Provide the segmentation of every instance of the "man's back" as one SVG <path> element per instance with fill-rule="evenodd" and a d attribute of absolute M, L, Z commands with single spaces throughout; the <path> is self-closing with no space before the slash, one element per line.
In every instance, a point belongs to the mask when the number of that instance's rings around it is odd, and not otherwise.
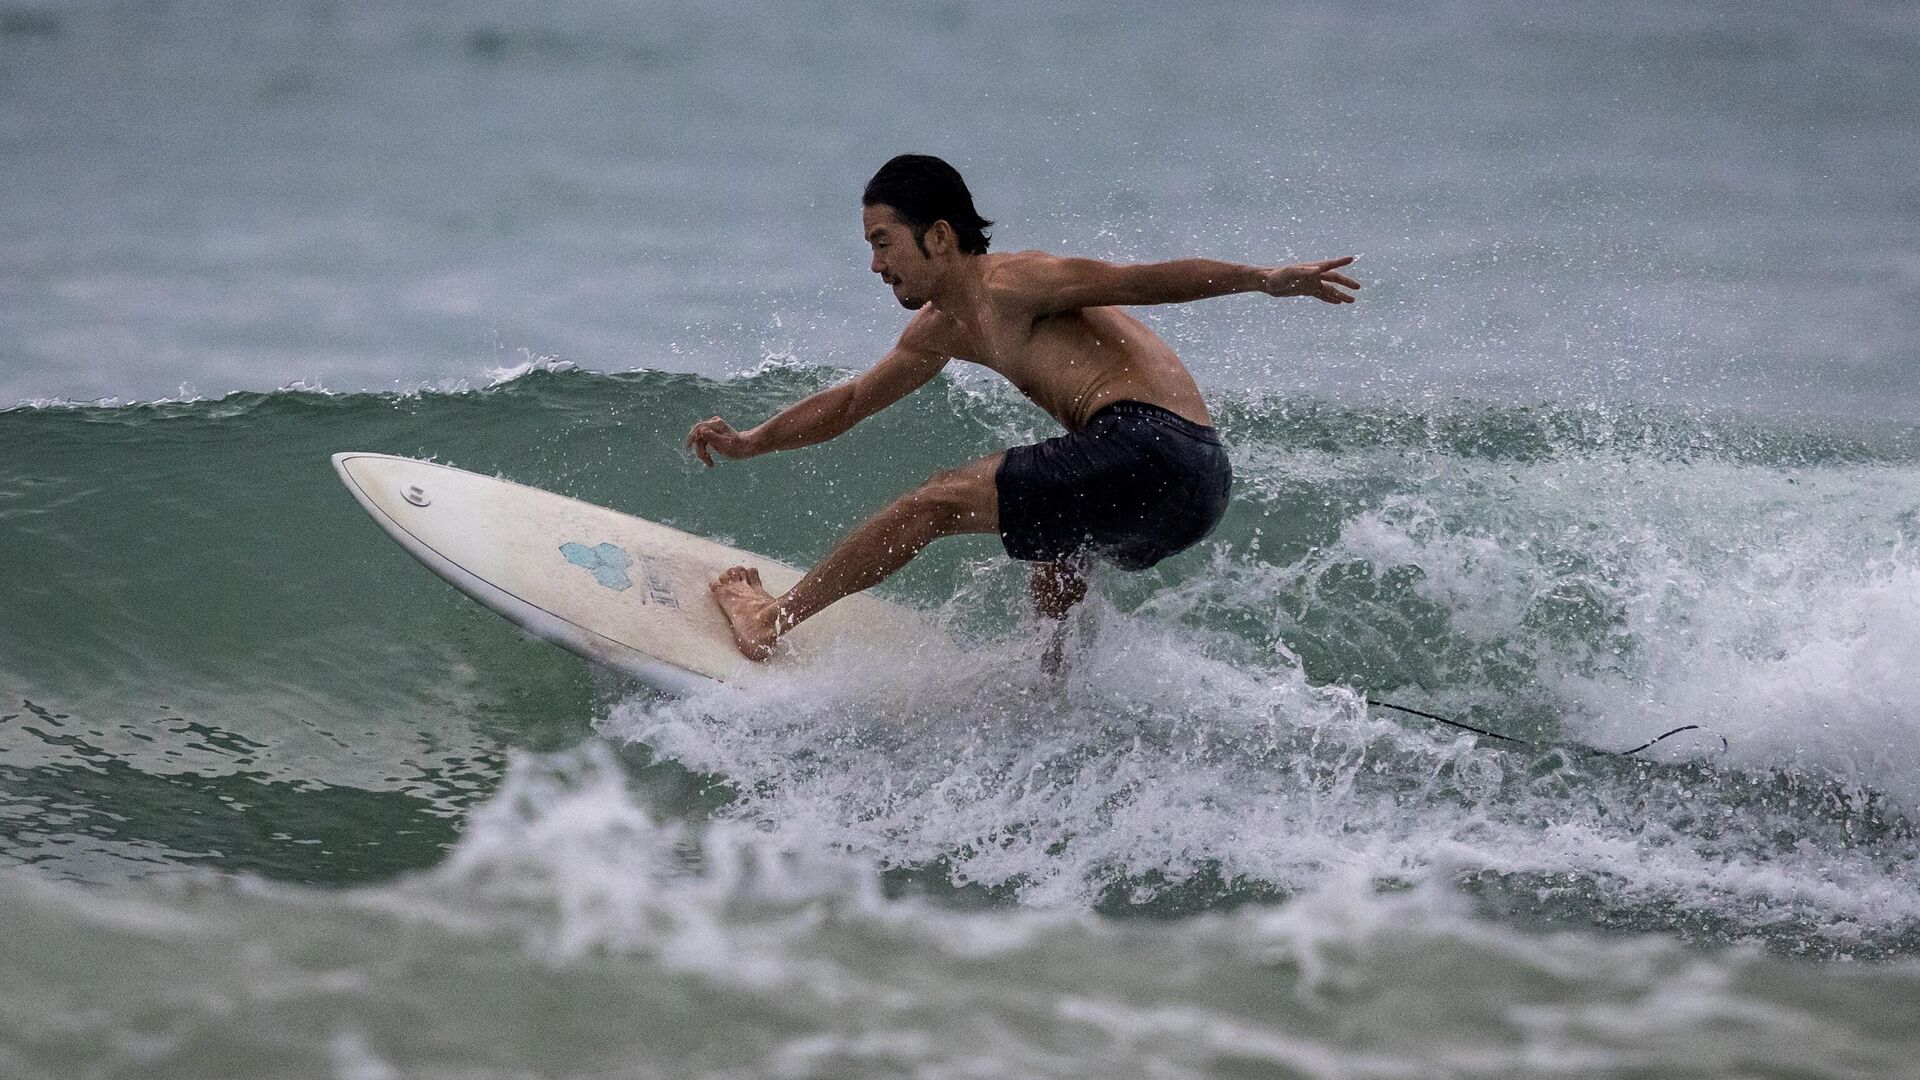
<path fill-rule="evenodd" d="M 1042 252 L 978 256 L 979 288 L 967 290 L 965 302 L 948 311 L 932 305 L 922 310 L 902 338 L 929 350 L 980 364 L 999 373 L 1071 431 L 1079 429 L 1091 415 L 1112 402 L 1131 400 L 1157 405 L 1201 425 L 1212 422 L 1194 380 L 1172 349 L 1141 322 L 1119 307 L 1103 306 L 1047 311 L 1043 295 L 1031 286 L 1049 270 L 1040 261 L 1063 262 Z"/>

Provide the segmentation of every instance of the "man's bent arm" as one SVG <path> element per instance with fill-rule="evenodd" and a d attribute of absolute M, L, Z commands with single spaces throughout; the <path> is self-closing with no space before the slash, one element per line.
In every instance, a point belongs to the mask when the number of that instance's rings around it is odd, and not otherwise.
<path fill-rule="evenodd" d="M 946 364 L 947 358 L 898 345 L 870 370 L 853 379 L 803 399 L 742 435 L 753 455 L 795 449 L 827 441 L 846 432 L 862 420 L 892 404 L 931 380 Z"/>
<path fill-rule="evenodd" d="M 1353 297 L 1333 286 L 1358 289 L 1359 283 L 1338 272 L 1352 257 L 1273 268 L 1264 268 L 1200 258 L 1127 265 L 1082 258 L 1065 258 L 1032 251 L 1008 259 L 1000 273 L 1005 287 L 1018 295 L 1040 315 L 1098 306 L 1134 306 L 1187 302 L 1238 293 L 1257 292 L 1275 296 L 1306 295 L 1332 303 L 1352 302 Z"/>

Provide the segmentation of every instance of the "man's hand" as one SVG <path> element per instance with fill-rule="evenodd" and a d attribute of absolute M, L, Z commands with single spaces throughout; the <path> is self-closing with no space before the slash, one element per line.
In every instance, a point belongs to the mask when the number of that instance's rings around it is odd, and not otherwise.
<path fill-rule="evenodd" d="M 712 454 L 716 452 L 728 459 L 739 459 L 754 456 L 757 451 L 746 435 L 735 431 L 722 417 L 716 416 L 694 425 L 685 441 L 685 447 L 692 449 L 698 458 L 709 467 L 715 464 Z"/>
<path fill-rule="evenodd" d="M 1331 304 L 1352 303 L 1357 298 L 1350 293 L 1341 291 L 1340 286 L 1358 291 L 1360 283 L 1336 270 L 1353 262 L 1355 257 L 1347 257 L 1291 265 L 1263 272 L 1261 280 L 1261 290 L 1271 296 L 1309 296 Z"/>

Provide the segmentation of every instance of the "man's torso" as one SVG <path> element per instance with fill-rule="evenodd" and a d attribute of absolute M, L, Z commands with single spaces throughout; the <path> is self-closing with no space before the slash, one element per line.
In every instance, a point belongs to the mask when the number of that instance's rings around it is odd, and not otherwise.
<path fill-rule="evenodd" d="M 1131 400 L 1157 405 L 1203 426 L 1212 423 L 1193 378 L 1169 346 L 1144 325 L 1120 308 L 1100 307 L 1072 310 L 1033 318 L 1015 296 L 995 291 L 992 265 L 985 272 L 986 296 L 975 318 L 966 321 L 930 308 L 922 313 L 929 318 L 908 332 L 924 336 L 925 347 L 945 355 L 980 364 L 1002 375 L 1069 430 L 1078 430 L 1095 412 L 1116 401 Z"/>

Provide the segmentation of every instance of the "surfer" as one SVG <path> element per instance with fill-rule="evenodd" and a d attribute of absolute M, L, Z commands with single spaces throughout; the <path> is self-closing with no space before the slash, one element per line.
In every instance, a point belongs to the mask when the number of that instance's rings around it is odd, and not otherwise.
<path fill-rule="evenodd" d="M 1040 614 L 1061 619 L 1087 592 L 1080 561 L 1093 555 L 1137 571 L 1200 542 L 1225 514 L 1231 469 L 1195 380 L 1169 346 L 1120 306 L 1174 303 L 1247 292 L 1351 303 L 1360 284 L 1340 271 L 1352 256 L 1264 269 L 1200 258 L 1129 266 L 1031 251 L 988 255 L 989 233 L 959 172 L 937 157 L 904 154 L 886 163 L 865 187 L 863 229 L 872 251 L 871 268 L 914 315 L 894 346 L 871 370 L 806 398 L 745 432 L 716 416 L 694 425 L 685 441 L 704 464 L 824 443 L 925 384 L 955 358 L 980 364 L 1002 375 L 1066 428 L 1066 434 L 937 473 L 859 526 L 783 596 L 772 596 L 751 567 L 731 567 L 710 585 L 743 655 L 758 660 L 770 655 L 779 636 L 844 596 L 878 585 L 940 536 L 997 532 L 1009 557 L 1035 563 L 1030 592 Z"/>

